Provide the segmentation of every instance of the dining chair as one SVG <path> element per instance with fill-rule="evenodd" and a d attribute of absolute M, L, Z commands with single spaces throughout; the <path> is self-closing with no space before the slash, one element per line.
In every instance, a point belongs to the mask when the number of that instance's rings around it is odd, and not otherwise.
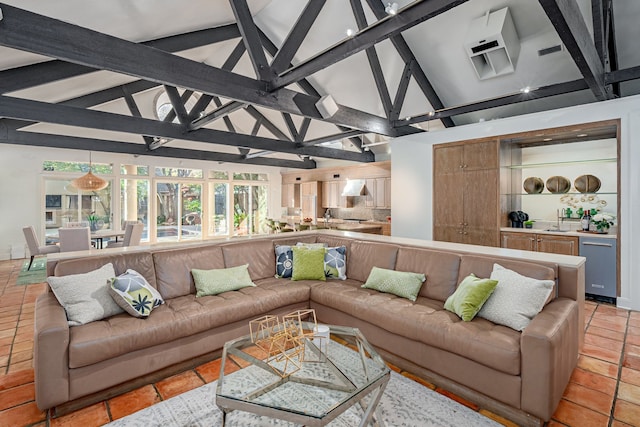
<path fill-rule="evenodd" d="M 36 235 L 34 228 L 31 226 L 23 226 L 23 232 L 29 249 L 30 255 L 30 260 L 28 268 L 29 271 L 35 256 L 40 255 L 45 255 L 51 253 L 56 253 L 61 251 L 60 247 L 53 245 L 49 245 L 41 246 Z"/>
<path fill-rule="evenodd" d="M 88 250 L 91 248 L 90 233 L 90 229 L 87 227 L 73 227 L 71 228 L 61 228 L 58 230 L 59 234 L 60 250 L 62 252 Z"/>
<path fill-rule="evenodd" d="M 125 229 L 125 233 L 122 241 L 118 242 L 108 242 L 107 248 L 134 246 L 139 245 L 141 240 L 142 234 L 144 228 L 144 224 L 136 222 L 127 224 Z"/>

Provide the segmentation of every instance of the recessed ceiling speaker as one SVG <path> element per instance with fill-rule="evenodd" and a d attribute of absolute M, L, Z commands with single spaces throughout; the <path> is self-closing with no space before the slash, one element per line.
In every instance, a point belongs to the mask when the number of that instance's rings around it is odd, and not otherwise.
<path fill-rule="evenodd" d="M 318 110 L 323 118 L 327 119 L 335 115 L 339 108 L 337 104 L 331 95 L 326 95 L 322 97 L 317 101 L 315 105 Z"/>

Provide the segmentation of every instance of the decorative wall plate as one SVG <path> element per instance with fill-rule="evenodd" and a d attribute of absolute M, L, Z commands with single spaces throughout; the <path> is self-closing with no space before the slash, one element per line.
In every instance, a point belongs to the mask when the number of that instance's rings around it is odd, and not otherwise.
<path fill-rule="evenodd" d="M 574 182 L 574 185 L 577 191 L 581 193 L 594 193 L 598 191 L 601 187 L 601 183 L 600 179 L 593 175 L 587 174 L 586 175 L 582 175 L 576 178 Z"/>
<path fill-rule="evenodd" d="M 553 176 L 548 178 L 546 182 L 546 186 L 548 190 L 552 193 L 557 194 L 562 193 L 566 193 L 570 190 L 571 186 L 570 182 L 567 178 L 560 176 Z"/>
<path fill-rule="evenodd" d="M 525 191 L 529 194 L 535 194 L 542 193 L 545 187 L 544 182 L 541 178 L 537 177 L 529 177 L 524 180 L 523 187 Z"/>

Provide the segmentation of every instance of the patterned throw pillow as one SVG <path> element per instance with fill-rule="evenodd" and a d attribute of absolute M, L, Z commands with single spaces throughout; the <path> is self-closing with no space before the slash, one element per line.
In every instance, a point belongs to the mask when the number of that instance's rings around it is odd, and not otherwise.
<path fill-rule="evenodd" d="M 455 313 L 464 321 L 471 321 L 490 297 L 499 281 L 489 279 L 479 278 L 472 274 L 462 280 L 453 294 L 445 301 L 444 308 L 447 310 Z"/>
<path fill-rule="evenodd" d="M 418 273 L 398 271 L 380 268 L 374 266 L 371 271 L 365 283 L 361 288 L 367 288 L 377 290 L 381 292 L 390 293 L 410 300 L 415 301 L 422 285 L 426 278 L 425 274 Z"/>
<path fill-rule="evenodd" d="M 207 270 L 191 269 L 197 291 L 196 297 L 215 295 L 225 292 L 237 290 L 247 287 L 253 287 L 257 286 L 251 280 L 248 270 L 248 264 L 229 268 Z"/>
<path fill-rule="evenodd" d="M 346 246 L 339 246 L 337 247 L 332 247 L 326 248 L 324 259 L 324 269 L 326 278 L 344 280 L 347 278 L 346 273 Z"/>
<path fill-rule="evenodd" d="M 286 245 L 275 245 L 276 265 L 276 278 L 291 278 L 293 271 L 293 253 L 290 246 Z"/>
<path fill-rule="evenodd" d="M 114 301 L 129 314 L 135 317 L 142 318 L 147 318 L 153 309 L 164 303 L 162 296 L 155 288 L 151 286 L 141 274 L 132 269 L 128 269 L 126 272 L 110 280 L 109 292 Z"/>
<path fill-rule="evenodd" d="M 53 276 L 46 278 L 54 294 L 65 310 L 69 326 L 75 326 L 84 324 L 122 313 L 122 309 L 115 303 L 109 294 L 109 288 L 108 281 L 115 276 L 113 265 L 109 263 L 96 270 L 87 273 L 70 275 L 57 277 Z"/>
<path fill-rule="evenodd" d="M 499 281 L 493 293 L 486 302 L 477 316 L 505 326 L 521 332 L 541 310 L 554 288 L 554 280 L 540 280 L 524 276 L 514 271 L 505 268 L 495 263 L 490 278 Z"/>

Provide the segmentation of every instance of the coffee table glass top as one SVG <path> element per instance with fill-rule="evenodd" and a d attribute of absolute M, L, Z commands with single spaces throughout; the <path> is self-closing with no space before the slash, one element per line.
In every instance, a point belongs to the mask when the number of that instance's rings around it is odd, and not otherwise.
<path fill-rule="evenodd" d="M 229 342 L 224 347 L 221 371 L 216 393 L 216 403 L 225 413 L 235 410 L 241 410 L 310 426 L 326 424 L 354 405 L 359 404 L 364 413 L 362 425 L 366 425 L 373 415 L 375 408 L 390 377 L 390 371 L 382 359 L 356 328 L 329 326 L 332 337 L 352 343 L 354 350 L 331 340 L 314 344 L 312 340 L 306 340 L 304 348 L 304 361 L 296 365 L 287 359 L 277 362 L 270 360 L 267 365 L 267 352 L 256 346 L 249 335 Z M 366 404 L 362 399 L 371 395 Z M 283 376 L 281 372 L 294 372 Z M 325 351 L 320 352 L 319 347 Z"/>

